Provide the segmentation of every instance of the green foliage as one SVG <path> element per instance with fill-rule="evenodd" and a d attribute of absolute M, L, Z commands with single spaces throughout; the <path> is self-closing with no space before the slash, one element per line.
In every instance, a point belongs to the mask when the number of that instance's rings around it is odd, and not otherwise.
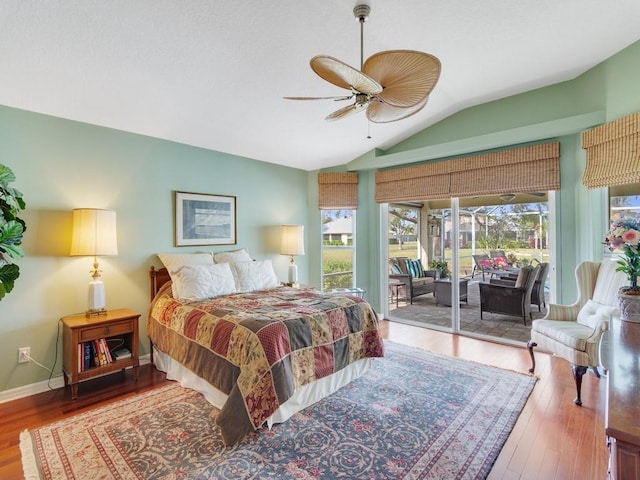
<path fill-rule="evenodd" d="M 348 288 L 352 287 L 353 277 L 353 267 L 351 261 L 333 260 L 328 260 L 323 263 L 323 290 L 328 291 L 334 288 Z"/>
<path fill-rule="evenodd" d="M 448 266 L 448 262 L 443 259 L 435 259 L 430 261 L 428 265 L 431 270 L 440 270 L 440 277 L 443 278 L 449 277 L 450 273 Z"/>
<path fill-rule="evenodd" d="M 10 168 L 0 164 L 0 300 L 13 289 L 15 281 L 19 276 L 19 267 L 11 261 L 24 256 L 21 246 L 23 234 L 26 229 L 26 224 L 18 215 L 20 211 L 25 209 L 26 205 L 22 197 L 22 193 L 8 184 L 15 181 L 15 176 Z"/>

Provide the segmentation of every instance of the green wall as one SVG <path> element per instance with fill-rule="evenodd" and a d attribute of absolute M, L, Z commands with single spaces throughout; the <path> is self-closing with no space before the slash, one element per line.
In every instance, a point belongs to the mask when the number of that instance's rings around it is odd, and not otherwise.
<path fill-rule="evenodd" d="M 0 162 L 13 170 L 18 179 L 12 185 L 23 192 L 27 205 L 24 215 L 27 225 L 24 243 L 25 257 L 19 261 L 21 273 L 14 290 L 0 302 L 0 392 L 48 379 L 48 372 L 31 363 L 17 365 L 17 348 L 30 346 L 32 357 L 50 367 L 55 359 L 58 319 L 65 315 L 86 310 L 86 298 L 92 258 L 69 256 L 72 208 L 83 207 L 114 209 L 117 213 L 119 256 L 100 259 L 106 290 L 108 308 L 128 307 L 141 312 L 141 354 L 148 353 L 145 319 L 149 303 L 148 270 L 151 265 L 161 265 L 154 254 L 159 252 L 222 251 L 246 247 L 255 259 L 273 259 L 278 275 L 286 280 L 288 258 L 279 255 L 279 225 L 285 223 L 307 223 L 307 172 L 175 143 L 0 106 Z M 229 246 L 177 248 L 173 246 L 173 193 L 177 191 L 234 195 L 237 199 L 237 245 Z M 309 255 L 298 259 L 301 280 L 307 281 Z M 58 353 L 55 371 L 60 373 L 62 355 Z M 58 350 L 63 347 L 60 336 Z"/>

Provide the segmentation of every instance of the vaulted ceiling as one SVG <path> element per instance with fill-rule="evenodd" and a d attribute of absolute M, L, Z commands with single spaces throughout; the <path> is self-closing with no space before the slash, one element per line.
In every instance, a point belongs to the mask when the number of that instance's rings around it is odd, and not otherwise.
<path fill-rule="evenodd" d="M 452 0 L 319 0 L 234 0 L 88 0 L 3 0 L 0 4 L 0 104 L 307 170 L 343 164 L 375 148 L 385 149 L 463 108 L 571 79 L 640 39 L 640 0 L 496 0 L 474 1 Z M 309 67 L 309 59 L 318 53 L 333 56 L 358 69 L 360 61 L 360 28 L 351 11 L 357 3 L 369 3 L 372 12 L 364 28 L 364 58 L 381 50 L 408 49 L 428 52 L 440 58 L 443 72 L 426 108 L 413 117 L 389 124 L 369 124 L 363 113 L 335 122 L 324 122 L 324 117 L 343 105 L 330 101 L 299 102 L 282 99 L 286 96 L 334 96 L 346 92 L 322 80 Z"/>

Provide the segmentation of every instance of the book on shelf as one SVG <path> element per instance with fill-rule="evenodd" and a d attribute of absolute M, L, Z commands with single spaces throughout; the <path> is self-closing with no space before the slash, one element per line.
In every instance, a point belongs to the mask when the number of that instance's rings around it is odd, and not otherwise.
<path fill-rule="evenodd" d="M 112 354 L 114 361 L 121 360 L 127 358 L 131 358 L 132 355 L 130 351 L 125 347 L 115 350 Z"/>

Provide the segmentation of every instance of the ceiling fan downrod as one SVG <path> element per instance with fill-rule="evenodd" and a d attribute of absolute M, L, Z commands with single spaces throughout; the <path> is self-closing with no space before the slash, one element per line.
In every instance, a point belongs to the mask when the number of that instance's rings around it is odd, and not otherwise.
<path fill-rule="evenodd" d="M 370 12 L 370 6 L 363 4 L 355 6 L 353 11 L 354 15 L 360 24 L 360 69 L 362 72 L 364 62 L 363 51 L 363 46 L 364 24 L 368 17 Z"/>

